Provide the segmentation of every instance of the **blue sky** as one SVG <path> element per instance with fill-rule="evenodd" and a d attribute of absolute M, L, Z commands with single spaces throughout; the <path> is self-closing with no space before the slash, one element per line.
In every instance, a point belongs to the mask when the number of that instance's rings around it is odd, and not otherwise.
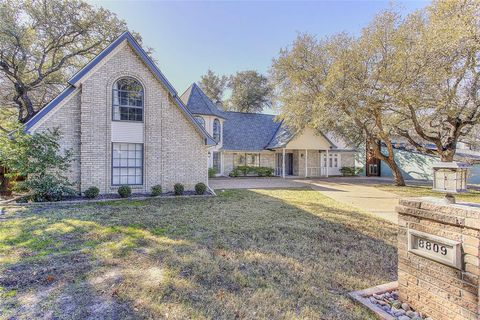
<path fill-rule="evenodd" d="M 320 37 L 344 31 L 357 35 L 376 13 L 390 7 L 391 1 L 359 1 L 275 2 L 271 1 L 263 2 L 252 1 L 204 2 L 114 1 L 100 1 L 90 0 L 93 4 L 102 6 L 114 12 L 128 23 L 129 27 L 142 35 L 144 44 L 155 49 L 154 55 L 158 62 L 159 67 L 180 94 L 210 68 L 219 74 L 231 74 L 237 71 L 252 69 L 266 73 L 270 67 L 272 59 L 278 55 L 279 50 L 291 44 L 298 32 L 307 32 Z M 426 1 L 407 1 L 394 4 L 406 13 L 428 5 Z"/>

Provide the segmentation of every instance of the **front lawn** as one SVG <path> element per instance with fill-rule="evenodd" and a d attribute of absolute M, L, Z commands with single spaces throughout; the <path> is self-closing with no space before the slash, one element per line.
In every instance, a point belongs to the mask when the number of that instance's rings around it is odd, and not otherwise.
<path fill-rule="evenodd" d="M 381 190 L 387 191 L 405 197 L 443 197 L 444 193 L 432 190 L 432 186 L 404 186 L 400 187 L 391 185 L 377 185 L 376 187 Z M 469 192 L 456 194 L 455 197 L 457 201 L 470 202 L 476 202 L 480 203 L 480 191 L 471 189 L 467 191 Z"/>
<path fill-rule="evenodd" d="M 346 297 L 348 292 L 391 281 L 396 278 L 396 230 L 394 225 L 338 203 L 310 189 L 290 189 L 286 190 L 227 190 L 215 198 L 185 199 L 153 199 L 146 201 L 128 201 L 70 206 L 33 207 L 26 209 L 9 209 L 0 218 L 0 318 L 111 319 L 165 318 L 174 319 L 226 319 L 281 318 L 330 319 L 375 319 L 372 315 Z"/>

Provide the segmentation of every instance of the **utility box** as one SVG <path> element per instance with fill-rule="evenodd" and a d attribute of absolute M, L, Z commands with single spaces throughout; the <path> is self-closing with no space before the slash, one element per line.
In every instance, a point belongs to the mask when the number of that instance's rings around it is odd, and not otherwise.
<path fill-rule="evenodd" d="M 433 165 L 433 190 L 448 193 L 458 193 L 467 191 L 467 173 L 469 165 L 467 163 L 457 162 L 440 162 Z"/>

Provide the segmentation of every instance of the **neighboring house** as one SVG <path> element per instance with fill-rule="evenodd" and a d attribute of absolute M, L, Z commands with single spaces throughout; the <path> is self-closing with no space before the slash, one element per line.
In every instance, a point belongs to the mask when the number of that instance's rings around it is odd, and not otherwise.
<path fill-rule="evenodd" d="M 115 193 L 119 185 L 131 185 L 134 192 L 149 192 L 152 186 L 160 184 L 167 191 L 172 190 L 175 183 L 183 183 L 186 189 L 192 189 L 197 182 L 208 183 L 207 168 L 207 160 L 208 146 L 216 144 L 203 127 L 195 120 L 190 112 L 178 97 L 177 93 L 129 32 L 125 32 L 68 81 L 68 87 L 30 120 L 25 124 L 26 131 L 31 133 L 44 131 L 48 129 L 59 128 L 62 133 L 61 146 L 73 152 L 73 161 L 69 177 L 81 192 L 91 186 L 97 186 L 102 193 Z"/>
<path fill-rule="evenodd" d="M 428 155 L 415 150 L 406 143 L 401 142 L 394 144 L 394 153 L 395 159 L 401 171 L 404 178 L 408 180 L 432 180 L 433 176 L 433 164 L 440 162 L 439 157 Z M 480 184 L 480 152 L 468 150 L 462 148 L 458 148 L 455 157 L 455 161 L 466 162 L 470 164 L 468 179 L 468 183 L 475 184 Z M 365 165 L 365 175 L 372 176 L 393 177 L 392 172 L 386 163 L 377 159 L 372 155 L 367 155 Z M 424 146 L 434 149 L 436 146 L 427 144 Z M 385 153 L 387 151 L 383 148 Z"/>
<path fill-rule="evenodd" d="M 274 168 L 276 176 L 323 177 L 341 175 L 340 169 L 345 166 L 354 167 L 356 150 L 350 149 L 344 146 L 339 146 L 326 136 L 321 133 L 310 128 L 306 128 L 300 132 L 295 133 L 288 129 L 283 122 L 275 120 L 275 115 L 221 111 L 203 92 L 196 84 L 192 84 L 180 97 L 197 120 L 207 131 L 218 144 L 209 148 L 208 159 L 208 166 L 216 169 L 217 175 L 228 175 L 236 166 L 260 166 Z"/>

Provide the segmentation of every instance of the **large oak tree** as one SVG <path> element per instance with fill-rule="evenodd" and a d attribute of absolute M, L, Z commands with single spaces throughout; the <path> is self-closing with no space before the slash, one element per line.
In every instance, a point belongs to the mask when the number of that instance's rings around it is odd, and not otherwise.
<path fill-rule="evenodd" d="M 111 12 L 102 8 L 96 8 L 81 0 L 5 0 L 0 2 L 0 86 L 1 90 L 0 99 L 0 107 L 16 109 L 18 121 L 24 123 L 33 117 L 37 111 L 61 91 L 67 79 L 77 70 L 97 54 L 107 45 L 127 29 L 126 23 L 118 18 Z"/>

